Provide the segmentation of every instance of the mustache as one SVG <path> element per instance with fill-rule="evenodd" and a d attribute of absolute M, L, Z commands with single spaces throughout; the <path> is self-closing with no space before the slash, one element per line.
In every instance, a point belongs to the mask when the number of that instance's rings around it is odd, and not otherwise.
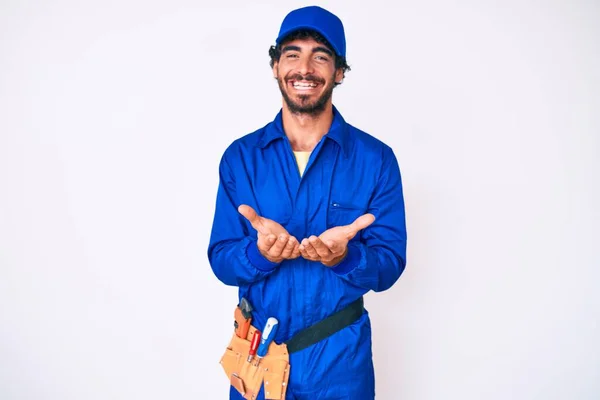
<path fill-rule="evenodd" d="M 321 78 L 311 74 L 303 75 L 302 75 L 298 73 L 292 75 L 287 78 L 288 81 L 292 80 L 297 81 L 312 81 L 312 82 L 324 84 L 325 80 Z"/>

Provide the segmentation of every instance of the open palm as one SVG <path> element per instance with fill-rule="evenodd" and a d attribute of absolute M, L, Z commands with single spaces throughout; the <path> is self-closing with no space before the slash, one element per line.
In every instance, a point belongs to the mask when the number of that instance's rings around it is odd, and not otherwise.
<path fill-rule="evenodd" d="M 369 213 L 359 217 L 352 223 L 348 225 L 339 226 L 328 229 L 319 236 L 311 236 L 302 240 L 299 249 L 303 258 L 312 261 L 319 261 L 323 264 L 330 267 L 339 263 L 346 255 L 348 242 L 355 237 L 360 230 L 364 229 L 373 223 L 375 219 L 374 215 Z"/>
<path fill-rule="evenodd" d="M 254 209 L 247 205 L 239 205 L 238 212 L 248 220 L 252 226 L 257 232 L 257 245 L 261 254 L 271 262 L 278 263 L 286 259 L 292 259 L 300 257 L 299 242 L 294 236 L 290 235 L 284 227 L 275 221 L 258 215 Z"/>
<path fill-rule="evenodd" d="M 241 205 L 237 210 L 251 223 L 252 227 L 256 230 L 259 235 L 265 235 L 263 236 L 273 235 L 277 237 L 283 234 L 289 236 L 289 234 L 285 228 L 277 222 L 267 218 L 258 215 L 255 210 L 251 207 L 247 205 Z"/>
<path fill-rule="evenodd" d="M 353 239 L 359 231 L 366 228 L 374 222 L 375 218 L 372 214 L 364 214 L 356 219 L 354 222 L 348 225 L 333 227 L 327 230 L 320 235 L 319 238 L 333 253 L 338 252 L 346 248 L 349 241 Z"/>

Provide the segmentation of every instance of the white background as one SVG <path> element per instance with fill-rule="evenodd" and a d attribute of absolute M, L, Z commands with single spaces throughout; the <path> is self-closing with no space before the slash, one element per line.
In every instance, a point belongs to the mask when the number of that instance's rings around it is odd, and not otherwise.
<path fill-rule="evenodd" d="M 217 185 L 217 164 L 227 144 L 271 121 L 282 104 L 268 65 L 268 50 L 287 11 L 307 3 L 295 1 L 227 1 L 220 6 L 202 1 L 162 1 L 120 0 L 100 2 L 3 0 L 0 4 L 0 399 L 71 400 L 120 399 L 227 399 L 227 379 L 217 363 L 231 334 L 235 289 L 221 284 L 212 274 L 206 256 Z M 409 237 L 407 270 L 388 292 L 366 295 L 366 306 L 372 316 L 377 399 L 423 400 L 538 399 L 592 400 L 600 397 L 600 299 L 599 282 L 600 126 L 600 5 L 594 1 L 430 1 L 334 1 L 322 3 L 345 21 L 351 71 L 333 99 L 347 121 L 387 142 L 396 151 L 403 176 Z"/>

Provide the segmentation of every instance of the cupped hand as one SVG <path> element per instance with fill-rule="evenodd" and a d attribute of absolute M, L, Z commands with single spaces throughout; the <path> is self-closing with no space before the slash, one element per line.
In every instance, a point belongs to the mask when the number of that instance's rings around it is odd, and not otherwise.
<path fill-rule="evenodd" d="M 258 215 L 254 209 L 247 205 L 239 205 L 238 212 L 248 220 L 257 233 L 258 240 L 257 245 L 260 252 L 265 258 L 274 263 L 279 263 L 287 259 L 294 259 L 300 256 L 299 244 L 297 239 L 289 234 L 285 228 L 275 221 Z"/>
<path fill-rule="evenodd" d="M 352 223 L 348 225 L 339 226 L 328 229 L 319 236 L 313 236 L 303 239 L 299 247 L 300 254 L 306 259 L 313 261 L 319 261 L 329 267 L 336 265 L 344 259 L 347 253 L 347 246 L 349 241 L 354 238 L 359 231 L 366 228 L 374 222 L 375 218 L 373 214 L 368 213 L 359 217 Z"/>

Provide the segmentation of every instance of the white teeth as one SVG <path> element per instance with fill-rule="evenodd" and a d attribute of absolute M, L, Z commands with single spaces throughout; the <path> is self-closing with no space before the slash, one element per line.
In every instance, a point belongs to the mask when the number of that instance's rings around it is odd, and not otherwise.
<path fill-rule="evenodd" d="M 302 89 L 313 88 L 317 86 L 317 84 L 313 83 L 294 82 L 293 86 L 295 87 L 293 88 Z"/>

